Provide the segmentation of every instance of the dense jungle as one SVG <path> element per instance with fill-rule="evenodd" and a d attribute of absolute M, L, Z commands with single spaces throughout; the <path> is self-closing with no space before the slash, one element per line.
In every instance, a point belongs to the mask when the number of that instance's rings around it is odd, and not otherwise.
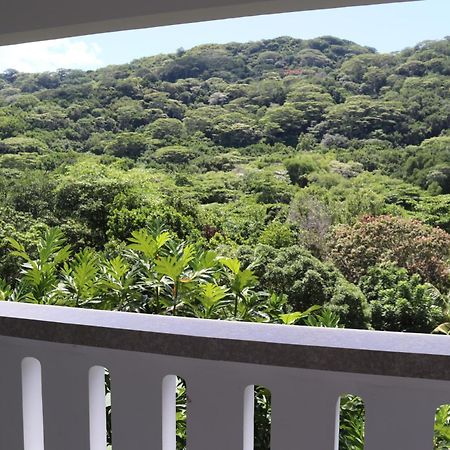
<path fill-rule="evenodd" d="M 93 71 L 69 70 L 32 74 L 10 69 L 0 74 L 0 300 L 239 321 L 429 333 L 450 333 L 450 39 L 423 42 L 399 52 L 386 54 L 336 37 L 327 36 L 306 40 L 283 37 L 255 42 L 204 45 L 172 54 L 153 56 Z M 341 401 L 341 449 L 362 449 L 364 437 L 362 400 L 349 395 Z M 269 449 L 270 393 L 262 387 L 257 388 L 255 449 Z M 437 415 L 435 449 L 448 449 L 450 444 L 450 407 L 442 407 Z M 179 381 L 179 448 L 184 448 L 185 385 Z"/>

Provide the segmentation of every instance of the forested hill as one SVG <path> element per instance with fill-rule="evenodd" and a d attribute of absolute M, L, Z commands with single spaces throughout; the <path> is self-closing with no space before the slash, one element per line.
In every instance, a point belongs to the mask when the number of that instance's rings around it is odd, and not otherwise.
<path fill-rule="evenodd" d="M 380 54 L 373 49 L 332 37 L 304 40 L 282 37 L 275 39 L 244 44 L 204 45 L 186 51 L 140 59 L 125 65 L 108 67 L 95 71 L 63 70 L 53 73 L 27 74 L 9 70 L 0 75 L 0 125 L 1 151 L 5 153 L 17 151 L 74 150 L 83 152 L 106 153 L 137 158 L 147 150 L 153 151 L 164 143 L 179 144 L 194 136 L 211 139 L 214 144 L 226 147 L 241 147 L 261 142 L 270 143 L 280 142 L 295 147 L 301 134 L 308 133 L 310 139 L 330 145 L 349 146 L 348 140 L 375 139 L 402 146 L 421 143 L 425 139 L 438 136 L 450 126 L 449 92 L 450 88 L 450 39 L 426 42 L 398 53 Z M 135 145 L 124 145 L 126 141 L 133 141 Z M 138 131 L 139 135 L 121 134 Z M 18 136 L 35 139 L 17 140 Z"/>
<path fill-rule="evenodd" d="M 160 55 L 94 71 L 60 70 L 54 73 L 27 74 L 9 70 L 0 75 L 0 299 L 218 318 L 293 323 L 306 317 L 300 313 L 317 304 L 324 307 L 316 324 L 430 332 L 441 322 L 449 321 L 450 187 L 450 39 L 426 42 L 398 53 L 386 54 L 333 37 L 301 40 L 286 37 L 244 44 L 207 45 L 169 55 Z"/>

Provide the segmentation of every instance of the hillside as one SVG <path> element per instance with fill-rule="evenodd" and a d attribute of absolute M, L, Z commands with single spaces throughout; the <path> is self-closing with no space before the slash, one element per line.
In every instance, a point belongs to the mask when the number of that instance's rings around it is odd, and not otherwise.
<path fill-rule="evenodd" d="M 450 39 L 426 42 L 394 54 L 379 54 L 373 49 L 332 37 L 303 40 L 285 37 L 246 44 L 207 45 L 169 55 L 160 55 L 94 71 L 62 70 L 55 73 L 27 74 L 9 70 L 0 75 L 0 270 L 4 298 L 32 298 L 36 301 L 72 303 L 59 297 L 67 268 L 53 267 L 52 278 L 32 294 L 29 280 L 19 278 L 26 248 L 32 261 L 38 255 L 40 235 L 53 226 L 61 230 L 74 253 L 68 260 L 78 264 L 88 246 L 96 251 L 95 264 L 120 255 L 127 261 L 126 241 L 135 230 L 168 228 L 178 245 L 183 240 L 230 257 L 238 257 L 244 266 L 250 265 L 258 289 L 287 298 L 283 311 L 303 310 L 314 304 L 326 305 L 348 326 L 429 332 L 446 318 L 445 303 L 449 285 L 450 177 Z M 146 303 L 132 310 L 154 311 L 148 292 Z M 107 308 L 122 308 L 108 300 Z M 141 299 L 137 286 L 132 295 Z M 11 237 L 25 245 L 11 244 Z"/>
<path fill-rule="evenodd" d="M 332 37 L 324 37 L 306 41 L 285 37 L 272 40 L 243 44 L 207 45 L 174 54 L 141 59 L 126 65 L 109 67 L 95 71 L 61 70 L 56 73 L 24 74 L 10 70 L 0 75 L 0 138 L 4 140 L 19 135 L 36 139 L 37 149 L 66 150 L 121 153 L 108 146 L 120 132 L 144 132 L 149 140 L 134 152 L 120 156 L 140 157 L 146 147 L 152 151 L 161 145 L 160 135 L 177 143 L 185 142 L 183 134 L 205 136 L 215 144 L 227 147 L 241 147 L 260 142 L 297 145 L 299 134 L 308 133 L 320 142 L 327 134 L 342 136 L 347 139 L 380 139 L 396 145 L 420 144 L 424 139 L 437 136 L 449 126 L 449 108 L 450 40 L 426 42 L 396 54 L 378 54 L 374 50 Z"/>

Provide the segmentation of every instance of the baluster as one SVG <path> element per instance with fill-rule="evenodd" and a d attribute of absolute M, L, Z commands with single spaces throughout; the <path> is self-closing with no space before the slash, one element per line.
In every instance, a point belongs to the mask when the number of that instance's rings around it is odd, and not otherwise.
<path fill-rule="evenodd" d="M 271 450 L 336 450 L 338 446 L 338 403 L 339 395 L 338 391 L 331 389 L 324 383 L 312 383 L 299 378 L 286 380 L 280 378 L 277 384 L 272 389 L 272 417 Z"/>
<path fill-rule="evenodd" d="M 30 357 L 26 357 L 22 362 L 22 376 L 23 416 L 24 444 L 25 450 L 44 450 L 43 420 L 42 387 L 41 364 L 37 359 Z"/>
<path fill-rule="evenodd" d="M 90 450 L 105 450 L 106 446 L 107 446 L 106 423 L 105 380 L 105 368 L 101 366 L 94 366 L 89 369 L 89 414 Z"/>
<path fill-rule="evenodd" d="M 147 364 L 138 362 L 118 364 L 111 368 L 112 421 L 113 450 L 159 450 L 163 449 L 162 440 L 162 389 L 163 375 Z M 172 399 L 175 403 L 175 394 Z"/>
<path fill-rule="evenodd" d="M 10 349 L 2 348 L 1 353 L 0 382 L 0 449 L 9 450 L 24 450 L 24 445 L 22 406 L 22 379 L 21 360 L 20 356 Z M 14 345 L 10 346 L 14 349 Z"/>
<path fill-rule="evenodd" d="M 201 370 L 191 379 L 187 379 L 187 394 L 188 398 L 187 409 L 187 450 L 242 450 L 244 446 L 244 409 L 245 385 L 234 381 L 219 373 L 212 373 L 208 374 Z M 247 420 L 253 416 L 247 412 Z M 246 441 L 248 442 L 248 435 Z"/>
<path fill-rule="evenodd" d="M 42 366 L 42 387 L 43 405 L 45 450 L 80 450 L 89 449 L 89 381 L 88 374 L 89 368 L 74 354 L 66 349 L 66 352 L 55 352 L 49 357 L 41 360 Z"/>
<path fill-rule="evenodd" d="M 381 389 L 372 390 L 367 394 L 363 394 L 366 407 L 366 419 L 365 450 L 432 450 L 432 443 L 434 432 L 434 422 L 437 403 L 431 392 L 419 392 L 412 390 L 403 390 L 399 387 L 395 389 Z"/>

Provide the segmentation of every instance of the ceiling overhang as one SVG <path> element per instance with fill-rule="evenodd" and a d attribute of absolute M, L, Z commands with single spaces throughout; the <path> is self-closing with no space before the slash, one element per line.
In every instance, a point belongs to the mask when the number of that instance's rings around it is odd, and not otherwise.
<path fill-rule="evenodd" d="M 123 30 L 237 17 L 286 12 L 372 4 L 391 3 L 410 0 L 275 0 L 268 1 L 254 0 L 241 1 L 237 0 L 69 0 L 15 0 L 2 2 L 0 16 L 0 45 L 14 44 L 18 43 Z"/>

